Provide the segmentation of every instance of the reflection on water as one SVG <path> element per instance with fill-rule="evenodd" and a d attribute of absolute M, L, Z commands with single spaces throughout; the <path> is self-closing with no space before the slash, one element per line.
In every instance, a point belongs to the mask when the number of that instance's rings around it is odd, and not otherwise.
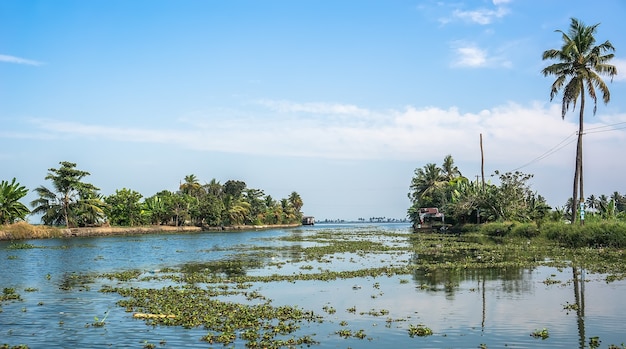
<path fill-rule="evenodd" d="M 328 270 L 338 271 L 392 265 L 409 265 L 418 258 L 442 262 L 477 257 L 471 249 L 450 255 L 412 255 L 410 251 L 386 252 L 377 254 L 343 253 L 304 261 L 302 250 L 321 243 L 280 240 L 286 236 L 304 236 L 332 228 L 332 233 L 359 237 L 359 232 L 375 229 L 400 235 L 383 238 L 388 245 L 398 246 L 411 235 L 406 224 L 320 226 L 250 232 L 222 232 L 41 240 L 26 242 L 38 246 L 31 249 L 10 249 L 10 242 L 0 242 L 0 289 L 13 288 L 24 300 L 0 302 L 0 343 L 26 344 L 31 348 L 82 348 L 141 347 L 149 342 L 163 348 L 208 347 L 198 339 L 207 333 L 203 328 L 149 327 L 115 304 L 122 298 L 115 293 L 98 292 L 104 285 L 116 287 L 125 284 L 119 280 L 94 279 L 92 275 L 127 270 L 151 275 L 167 269 L 232 277 L 247 275 L 287 275 Z M 626 288 L 625 281 L 606 283 L 601 275 L 591 275 L 578 268 L 559 269 L 550 267 L 520 268 L 437 268 L 405 275 L 338 279 L 329 281 L 255 282 L 251 289 L 272 300 L 272 304 L 296 306 L 326 316 L 323 323 L 302 324 L 301 332 L 315 336 L 320 348 L 352 347 L 367 348 L 423 347 L 438 348 L 476 348 L 483 344 L 490 348 L 588 348 L 591 337 L 599 336 L 603 347 L 626 342 L 623 326 L 626 321 L 626 302 L 621 301 Z M 409 325 L 425 324 L 435 332 L 433 336 L 411 338 L 408 334 Z M 366 339 L 340 337 L 335 333 L 342 328 L 366 332 Z M 551 336 L 543 341 L 530 336 L 531 331 L 548 328 Z M 107 318 L 105 327 L 93 327 L 94 317 Z M 141 287 L 161 287 L 158 281 L 141 283 Z M 245 301 L 244 297 L 234 295 L 231 301 Z"/>
<path fill-rule="evenodd" d="M 491 285 L 496 285 L 501 292 L 510 296 L 508 297 L 518 296 L 525 293 L 531 293 L 536 281 L 532 270 L 520 268 L 508 268 L 504 269 L 486 268 L 478 269 L 439 269 L 432 271 L 426 272 L 419 270 L 414 272 L 413 277 L 420 288 L 426 291 L 444 291 L 447 298 L 453 300 L 456 292 L 461 291 L 466 288 L 473 290 L 478 289 L 488 281 Z"/>

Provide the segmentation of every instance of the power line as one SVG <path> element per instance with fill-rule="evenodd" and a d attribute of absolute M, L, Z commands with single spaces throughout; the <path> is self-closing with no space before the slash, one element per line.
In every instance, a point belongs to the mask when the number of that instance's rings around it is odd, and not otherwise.
<path fill-rule="evenodd" d="M 516 168 L 509 172 L 513 172 L 525 167 L 526 167 L 548 157 L 568 145 L 575 141 L 576 139 L 567 140 L 571 138 L 577 134 L 577 132 L 574 132 L 568 136 L 556 145 L 541 155 L 532 160 L 527 163 Z"/>
<path fill-rule="evenodd" d="M 626 127 L 626 122 L 620 122 L 618 123 L 612 124 L 599 126 L 591 128 L 587 128 L 587 132 L 584 133 L 586 133 L 589 131 L 606 128 L 612 128 L 608 130 L 589 132 L 591 133 L 600 132 L 613 131 L 611 130 L 621 129 Z M 619 125 L 625 125 L 625 126 L 617 128 L 613 128 L 611 127 L 616 126 Z"/>
<path fill-rule="evenodd" d="M 626 125 L 625 125 L 621 127 L 614 127 L 609 129 L 590 131 L 586 131 L 582 134 L 585 134 L 590 133 L 588 134 L 598 133 L 614 131 L 622 129 L 626 129 Z"/>
<path fill-rule="evenodd" d="M 520 169 L 528 166 L 546 158 L 550 156 L 566 146 L 574 142 L 575 138 L 568 141 L 568 139 L 578 134 L 578 132 L 574 132 L 568 136 L 556 145 L 541 155 L 525 164 L 518 167 L 510 171 L 512 172 L 516 171 Z M 607 132 L 619 130 L 626 129 L 626 121 L 617 123 L 589 128 L 585 131 L 584 131 L 583 135 L 588 134 Z M 624 125 L 620 127 L 614 127 L 620 125 Z"/>

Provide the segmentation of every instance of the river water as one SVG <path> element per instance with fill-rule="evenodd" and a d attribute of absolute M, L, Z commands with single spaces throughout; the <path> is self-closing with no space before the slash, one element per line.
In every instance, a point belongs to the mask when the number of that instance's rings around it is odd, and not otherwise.
<path fill-rule="evenodd" d="M 300 331 L 320 342 L 312 347 L 330 348 L 591 348 L 590 338 L 598 336 L 601 341 L 599 348 L 626 343 L 626 284 L 624 280 L 607 283 L 602 275 L 583 273 L 584 282 L 576 286 L 572 281 L 572 269 L 540 267 L 531 269 L 497 269 L 467 270 L 454 275 L 454 283 L 450 283 L 450 276 L 423 274 L 355 278 L 323 281 L 272 282 L 255 284 L 253 288 L 271 300 L 273 305 L 293 305 L 325 315 L 324 323 L 303 323 Z M 151 344 L 160 348 L 211 348 L 210 344 L 199 339 L 208 332 L 202 328 L 183 329 L 179 327 L 149 326 L 115 303 L 123 298 L 115 293 L 98 292 L 103 285 L 112 285 L 110 280 L 84 280 L 82 276 L 134 269 L 150 274 L 165 268 L 191 263 L 231 259 L 240 251 L 253 247 L 275 247 L 288 243 L 275 240 L 289 234 L 305 234 L 329 228 L 339 234 L 363 228 L 364 224 L 319 225 L 300 228 L 237 232 L 217 232 L 39 240 L 23 241 L 36 248 L 13 249 L 10 242 L 0 242 L 0 290 L 14 289 L 22 300 L 0 302 L 0 344 L 26 344 L 30 348 L 144 348 Z M 319 269 L 346 270 L 366 266 L 405 263 L 411 259 L 409 255 L 355 255 L 342 255 L 319 265 L 309 262 L 314 273 Z M 247 270 L 250 275 L 302 273 L 302 264 L 288 253 L 278 253 L 269 260 L 259 260 L 259 268 Z M 367 227 L 374 229 L 410 234 L 409 224 L 374 224 Z M 433 335 L 425 337 L 409 337 L 408 326 L 421 324 L 433 330 Z M 345 327 L 355 332 L 361 330 L 366 334 L 365 338 L 342 338 L 336 331 Z M 575 290 L 582 294 L 582 310 L 567 310 L 566 305 L 576 304 Z M 544 340 L 532 337 L 530 333 L 543 328 L 549 329 L 549 337 Z M 91 326 L 95 317 L 107 320 L 104 327 Z M 244 347 L 244 342 L 235 342 L 231 347 Z M 279 269 L 267 265 L 282 261 Z M 330 306 L 337 312 L 328 312 Z M 548 285 L 546 279 L 555 280 Z"/>

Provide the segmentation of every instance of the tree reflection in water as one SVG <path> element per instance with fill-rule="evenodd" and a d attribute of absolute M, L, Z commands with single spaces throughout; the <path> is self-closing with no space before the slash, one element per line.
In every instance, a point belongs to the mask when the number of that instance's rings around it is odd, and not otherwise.
<path fill-rule="evenodd" d="M 572 268 L 575 298 L 577 318 L 578 331 L 579 337 L 579 348 L 584 349 L 586 340 L 585 333 L 585 325 L 584 321 L 585 307 L 585 298 L 584 294 L 585 286 L 585 282 L 584 269 L 580 269 L 580 272 L 577 267 L 573 266 Z"/>

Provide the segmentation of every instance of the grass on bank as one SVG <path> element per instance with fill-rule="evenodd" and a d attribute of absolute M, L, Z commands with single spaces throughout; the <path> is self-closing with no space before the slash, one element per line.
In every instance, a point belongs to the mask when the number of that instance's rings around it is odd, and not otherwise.
<path fill-rule="evenodd" d="M 0 225 L 0 240 L 14 240 L 33 239 L 37 239 L 61 237 L 62 233 L 60 229 L 56 227 L 45 226 L 41 225 L 32 225 L 24 221 L 6 225 Z"/>
<path fill-rule="evenodd" d="M 626 247 L 626 222 L 620 221 L 599 221 L 595 222 L 588 222 L 583 225 L 560 222 L 544 222 L 540 224 L 535 223 L 505 222 L 497 222 L 478 225 L 469 224 L 458 228 L 461 234 L 473 233 L 482 235 L 496 241 L 508 238 L 528 239 L 543 238 L 557 242 L 566 247 L 578 248 L 579 247 L 599 247 L 622 248 Z"/>

